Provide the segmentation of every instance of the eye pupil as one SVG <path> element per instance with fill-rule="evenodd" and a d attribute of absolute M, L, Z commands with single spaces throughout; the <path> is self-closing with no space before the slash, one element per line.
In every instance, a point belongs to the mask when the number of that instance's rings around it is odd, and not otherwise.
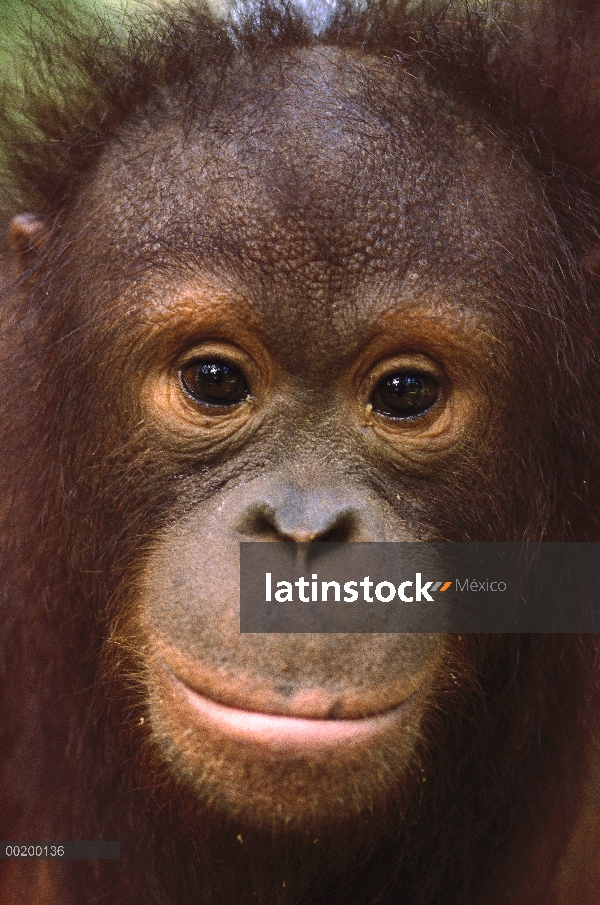
<path fill-rule="evenodd" d="M 394 374 L 383 379 L 376 387 L 371 400 L 373 410 L 388 417 L 399 418 L 408 418 L 422 414 L 434 405 L 439 396 L 439 384 L 434 376 L 427 374 L 407 371 Z"/>
<path fill-rule="evenodd" d="M 207 405 L 216 406 L 233 406 L 248 397 L 248 388 L 244 377 L 238 368 L 227 363 L 216 360 L 206 360 L 191 364 L 182 370 L 181 377 L 184 388 L 197 400 Z"/>

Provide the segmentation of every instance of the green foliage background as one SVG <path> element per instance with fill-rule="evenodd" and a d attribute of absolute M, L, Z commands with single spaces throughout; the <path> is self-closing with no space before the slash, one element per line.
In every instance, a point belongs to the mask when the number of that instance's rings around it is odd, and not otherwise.
<path fill-rule="evenodd" d="M 50 0 L 0 0 L 0 82 L 4 82 L 14 69 L 13 55 L 23 29 L 32 26 L 39 26 L 39 22 L 43 20 L 43 16 L 36 15 L 35 7 L 42 11 L 53 4 Z M 113 14 L 117 13 L 119 9 L 126 8 L 132 9 L 136 4 L 136 0 L 62 0 L 66 7 L 72 6 L 84 10 L 89 9 L 91 14 L 95 9 L 101 13 L 106 12 Z"/>
<path fill-rule="evenodd" d="M 73 9 L 86 16 L 99 15 L 118 19 L 119 10 L 133 11 L 142 4 L 148 5 L 148 0 L 0 0 L 0 91 L 4 91 L 4 99 L 11 94 L 11 86 L 22 86 L 24 73 L 23 66 L 23 55 L 20 51 L 21 46 L 26 46 L 30 57 L 32 48 L 31 35 L 43 35 L 44 29 L 52 29 L 51 20 L 45 18 L 44 11 L 53 10 L 55 16 L 59 3 L 63 10 Z M 0 133 L 0 209 L 2 209 L 3 182 L 6 172 L 6 162 L 3 143 L 4 137 Z M 0 255 L 3 249 L 3 230 L 0 222 Z M 13 103 L 12 98 L 9 102 L 9 108 Z"/>

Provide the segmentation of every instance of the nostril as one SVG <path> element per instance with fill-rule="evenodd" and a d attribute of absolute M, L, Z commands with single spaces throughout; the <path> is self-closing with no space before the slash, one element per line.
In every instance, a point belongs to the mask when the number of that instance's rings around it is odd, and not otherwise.
<path fill-rule="evenodd" d="M 247 512 L 243 516 L 238 525 L 238 530 L 245 535 L 250 536 L 257 540 L 268 540 L 281 539 L 279 530 L 276 523 L 276 518 L 274 510 L 270 506 L 264 505 L 255 505 Z"/>
<path fill-rule="evenodd" d="M 332 526 L 313 538 L 314 541 L 323 542 L 336 542 L 340 543 L 349 541 L 352 536 L 356 534 L 357 528 L 356 520 L 353 513 L 348 512 L 340 515 Z"/>

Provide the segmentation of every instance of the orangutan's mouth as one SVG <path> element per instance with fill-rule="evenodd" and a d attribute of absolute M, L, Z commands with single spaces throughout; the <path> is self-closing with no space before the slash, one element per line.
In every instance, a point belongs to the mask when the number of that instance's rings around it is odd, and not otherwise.
<path fill-rule="evenodd" d="M 399 721 L 411 707 L 413 695 L 395 706 L 379 713 L 353 718 L 338 718 L 331 716 L 300 716 L 246 709 L 218 702 L 191 688 L 165 665 L 164 669 L 170 690 L 179 700 L 179 708 L 183 709 L 190 726 L 228 737 L 230 741 L 260 746 L 264 748 L 306 751 L 331 748 L 341 745 L 364 742 L 372 736 L 380 734 Z"/>

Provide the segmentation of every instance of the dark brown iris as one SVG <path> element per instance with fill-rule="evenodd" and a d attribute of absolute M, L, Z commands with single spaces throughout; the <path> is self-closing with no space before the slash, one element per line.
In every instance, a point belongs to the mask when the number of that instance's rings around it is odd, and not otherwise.
<path fill-rule="evenodd" d="M 379 382 L 375 389 L 371 398 L 371 403 L 374 411 L 385 416 L 400 419 L 404 419 L 420 415 L 432 407 L 438 399 L 440 390 L 438 381 L 434 376 L 424 373 L 409 371 L 404 371 L 389 375 Z"/>
<path fill-rule="evenodd" d="M 239 369 L 233 365 L 217 360 L 204 360 L 194 362 L 181 370 L 181 378 L 184 388 L 195 399 L 205 405 L 216 407 L 225 407 L 234 406 L 248 397 L 248 388 L 245 378 Z"/>

